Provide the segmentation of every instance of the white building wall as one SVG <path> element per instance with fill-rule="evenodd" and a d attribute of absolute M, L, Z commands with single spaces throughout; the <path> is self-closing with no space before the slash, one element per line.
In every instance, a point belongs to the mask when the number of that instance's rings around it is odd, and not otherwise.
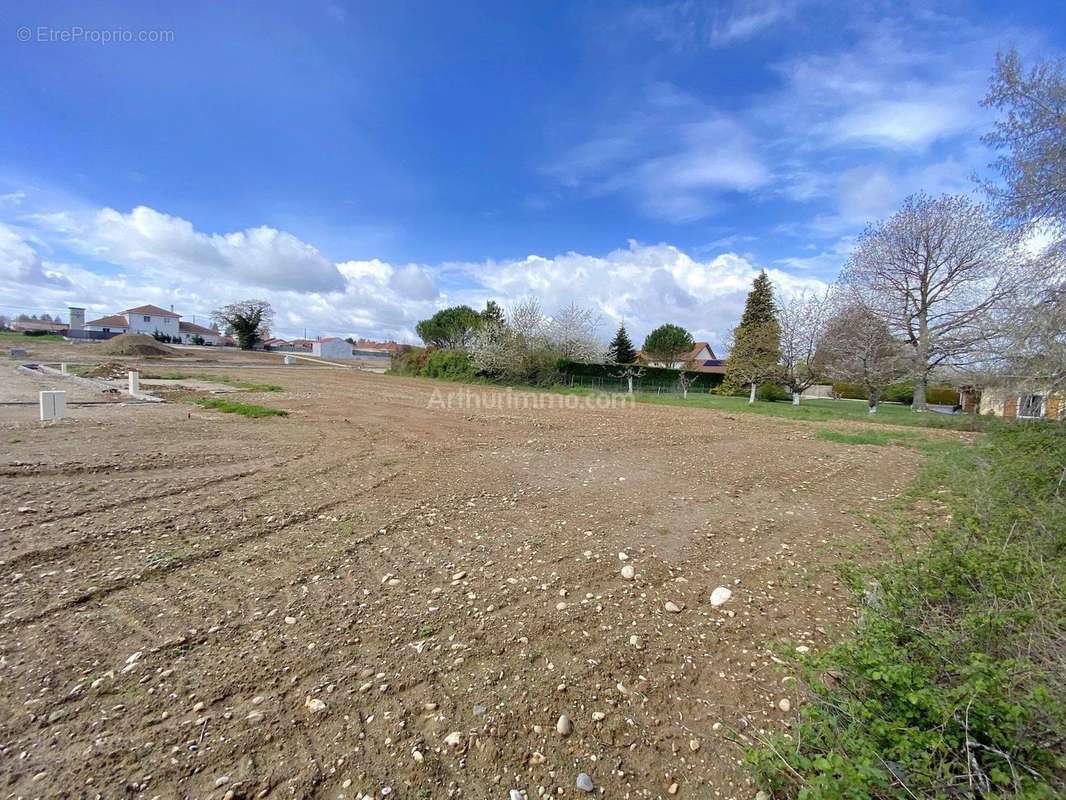
<path fill-rule="evenodd" d="M 156 332 L 173 336 L 178 336 L 178 318 L 146 314 L 135 314 L 131 313 L 126 315 L 131 331 L 151 335 Z"/>
<path fill-rule="evenodd" d="M 347 342 L 339 339 L 330 341 L 320 341 L 312 343 L 312 351 L 313 355 L 323 358 L 344 359 L 349 359 L 353 358 L 353 353 L 352 346 Z"/>

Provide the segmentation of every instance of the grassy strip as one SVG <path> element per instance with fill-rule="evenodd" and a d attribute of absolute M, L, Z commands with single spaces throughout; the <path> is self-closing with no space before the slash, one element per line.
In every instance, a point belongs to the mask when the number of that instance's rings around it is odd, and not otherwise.
<path fill-rule="evenodd" d="M 287 417 L 288 411 L 228 400 L 220 397 L 205 397 L 195 400 L 196 404 L 202 407 L 219 411 L 225 413 L 232 413 L 251 418 L 262 418 L 276 416 Z"/>
<path fill-rule="evenodd" d="M 941 501 L 950 512 L 933 538 L 919 553 L 875 570 L 862 621 L 851 639 L 799 664 L 810 696 L 791 732 L 766 739 L 747 756 L 759 784 L 781 799 L 828 800 L 871 798 L 1007 797 L 1039 799 L 1066 796 L 1066 583 L 1066 430 L 1062 425 L 1039 424 L 996 427 L 977 446 L 935 450 L 913 492 L 915 501 Z"/>
<path fill-rule="evenodd" d="M 804 400 L 798 407 L 787 401 L 780 402 L 760 401 L 749 405 L 747 398 L 713 395 L 708 393 L 692 394 L 686 399 L 676 395 L 661 395 L 636 393 L 637 402 L 665 405 L 678 405 L 740 413 L 753 413 L 795 420 L 816 422 L 840 420 L 853 420 L 871 424 L 904 426 L 973 431 L 995 427 L 1000 421 L 993 418 L 974 415 L 948 415 L 931 412 L 918 413 L 903 405 L 882 403 L 876 414 L 869 415 L 865 401 L 821 399 Z"/>
<path fill-rule="evenodd" d="M 798 407 L 789 401 L 759 401 L 750 405 L 746 397 L 721 396 L 703 392 L 691 392 L 687 398 L 671 393 L 658 394 L 637 392 L 633 395 L 636 402 L 649 404 L 704 408 L 732 413 L 753 413 L 799 421 L 819 422 L 852 420 L 877 425 L 895 425 L 948 430 L 981 431 L 1005 425 L 1003 421 L 994 417 L 970 414 L 948 415 L 932 412 L 914 413 L 909 406 L 893 403 L 881 403 L 876 414 L 868 414 L 866 401 L 819 399 L 804 400 Z M 588 387 L 574 387 L 551 385 L 508 384 L 466 375 L 456 377 L 441 373 L 433 379 L 499 388 L 509 387 L 523 391 L 596 396 L 604 393 Z M 403 377 L 419 377 L 391 371 L 386 373 Z"/>
<path fill-rule="evenodd" d="M 166 380 L 197 380 L 227 385 L 244 390 L 260 392 L 279 392 L 284 390 L 281 385 L 259 383 L 242 380 L 222 375 L 216 375 L 208 373 L 192 373 L 167 372 L 158 374 L 148 374 L 143 377 Z"/>
<path fill-rule="evenodd" d="M 32 336 L 28 336 L 19 331 L 0 331 L 0 339 L 11 340 L 17 340 L 26 344 L 31 344 L 36 341 L 39 342 L 44 341 L 48 342 L 63 341 L 63 335 L 51 333 Z"/>

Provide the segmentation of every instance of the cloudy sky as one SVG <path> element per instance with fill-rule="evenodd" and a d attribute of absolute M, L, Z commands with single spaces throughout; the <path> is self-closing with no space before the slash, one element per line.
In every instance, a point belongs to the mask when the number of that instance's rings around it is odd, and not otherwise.
<path fill-rule="evenodd" d="M 540 296 L 548 308 L 575 300 L 601 310 L 606 338 L 622 318 L 638 338 L 660 322 L 679 322 L 720 348 L 734 324 L 753 276 L 765 267 L 782 297 L 832 280 L 862 225 L 887 215 L 913 190 L 971 192 L 991 157 L 979 141 L 990 120 L 980 105 L 997 50 L 1016 45 L 1027 58 L 1066 53 L 1066 12 L 1061 2 L 821 2 L 797 0 L 650 3 L 353 2 L 327 0 L 151 4 L 6 0 L 0 14 L 0 314 L 63 312 L 69 302 L 103 314 L 148 302 L 201 320 L 227 300 L 265 296 L 277 307 L 279 334 L 376 336 L 414 341 L 414 323 L 444 305 Z"/>

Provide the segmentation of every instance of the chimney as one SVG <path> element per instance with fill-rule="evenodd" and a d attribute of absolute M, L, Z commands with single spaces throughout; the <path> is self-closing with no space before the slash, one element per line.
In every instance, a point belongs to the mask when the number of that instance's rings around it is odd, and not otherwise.
<path fill-rule="evenodd" d="M 84 329 L 85 321 L 85 309 L 80 307 L 68 307 L 69 313 L 69 328 L 72 330 L 80 330 Z"/>

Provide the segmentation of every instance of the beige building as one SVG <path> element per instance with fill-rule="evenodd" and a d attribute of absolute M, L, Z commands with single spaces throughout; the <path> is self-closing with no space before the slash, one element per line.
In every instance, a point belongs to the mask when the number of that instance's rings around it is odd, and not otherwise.
<path fill-rule="evenodd" d="M 1059 420 L 1063 419 L 1066 406 L 1063 396 L 1060 392 L 1052 391 L 1029 390 L 1019 393 L 1010 389 L 1000 388 L 984 388 L 981 393 L 978 409 L 979 414 L 998 416 L 1009 419 L 1040 419 Z"/>

